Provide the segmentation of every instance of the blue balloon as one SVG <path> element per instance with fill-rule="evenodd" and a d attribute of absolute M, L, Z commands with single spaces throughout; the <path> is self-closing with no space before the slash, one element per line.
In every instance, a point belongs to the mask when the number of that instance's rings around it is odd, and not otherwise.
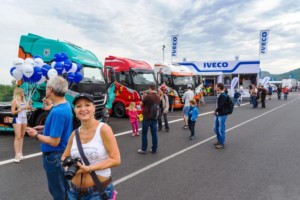
<path fill-rule="evenodd" d="M 42 69 L 38 67 L 34 67 L 34 72 L 31 78 L 32 81 L 34 82 L 38 82 L 41 78 L 43 75 Z"/>
<path fill-rule="evenodd" d="M 62 62 L 56 62 L 54 66 L 54 68 L 57 72 L 60 76 L 61 75 L 64 69 L 64 64 L 63 66 Z"/>
<path fill-rule="evenodd" d="M 12 72 L 16 69 L 16 67 L 12 67 L 10 70 L 10 74 L 13 76 Z"/>
<path fill-rule="evenodd" d="M 54 55 L 54 60 L 55 62 L 59 62 L 63 61 L 63 59 L 60 54 L 56 53 Z"/>
<path fill-rule="evenodd" d="M 43 76 L 47 76 L 48 72 L 48 70 L 52 68 L 50 65 L 46 64 L 42 66 L 42 72 Z"/>
<path fill-rule="evenodd" d="M 68 59 L 64 61 L 64 68 L 67 73 L 72 67 L 72 62 Z"/>
<path fill-rule="evenodd" d="M 82 68 L 82 65 L 80 63 L 76 63 L 77 65 L 77 71 L 75 72 L 80 72 Z"/>
<path fill-rule="evenodd" d="M 64 61 L 68 59 L 68 57 L 66 53 L 64 52 L 63 51 L 60 55 L 62 59 L 62 61 Z"/>
<path fill-rule="evenodd" d="M 23 79 L 22 77 L 23 82 L 31 82 L 31 79 L 26 77 L 26 76 L 23 75 Z"/>
<path fill-rule="evenodd" d="M 71 72 L 67 74 L 67 80 L 71 83 L 75 82 L 74 81 L 75 75 L 75 73 Z"/>
<path fill-rule="evenodd" d="M 82 74 L 80 72 L 76 72 L 75 74 L 74 81 L 75 83 L 79 83 L 83 78 Z"/>
<path fill-rule="evenodd" d="M 39 55 L 35 55 L 33 58 L 33 59 L 40 58 L 42 59 L 43 58 Z"/>

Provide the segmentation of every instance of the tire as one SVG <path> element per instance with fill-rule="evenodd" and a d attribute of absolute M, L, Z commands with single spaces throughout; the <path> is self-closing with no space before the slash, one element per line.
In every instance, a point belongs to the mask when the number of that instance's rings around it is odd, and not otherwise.
<path fill-rule="evenodd" d="M 42 125 L 44 125 L 49 112 L 44 112 L 40 113 L 36 119 L 35 124 L 35 126 Z"/>
<path fill-rule="evenodd" d="M 115 104 L 113 110 L 115 116 L 119 118 L 121 118 L 125 117 L 125 113 L 126 114 L 124 105 L 121 103 L 119 102 Z"/>

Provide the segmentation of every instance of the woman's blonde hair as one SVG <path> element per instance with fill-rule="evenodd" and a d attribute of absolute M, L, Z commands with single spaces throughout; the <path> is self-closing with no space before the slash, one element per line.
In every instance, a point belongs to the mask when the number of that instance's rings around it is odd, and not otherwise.
<path fill-rule="evenodd" d="M 16 100 L 24 102 L 25 100 L 24 96 L 21 96 L 22 91 L 24 94 L 24 90 L 22 88 L 18 87 L 17 86 L 14 90 L 13 100 L 14 99 L 18 99 Z"/>
<path fill-rule="evenodd" d="M 125 109 L 131 110 L 135 109 L 135 102 L 131 102 L 127 108 Z"/>

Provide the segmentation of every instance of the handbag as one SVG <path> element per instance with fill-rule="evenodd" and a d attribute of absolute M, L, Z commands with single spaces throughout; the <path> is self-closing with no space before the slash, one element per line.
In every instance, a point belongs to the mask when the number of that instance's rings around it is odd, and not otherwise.
<path fill-rule="evenodd" d="M 100 193 L 102 199 L 105 200 L 109 200 L 109 198 L 105 192 L 103 186 L 97 177 L 95 171 L 91 171 L 93 172 L 90 172 L 92 178 L 97 188 Z M 79 134 L 79 130 L 77 128 L 75 131 L 76 140 L 79 152 L 82 158 L 82 159 L 87 166 L 91 165 L 90 164 L 90 163 L 86 157 L 83 150 L 82 145 Z M 114 191 L 112 200 L 116 200 L 116 191 Z"/>
<path fill-rule="evenodd" d="M 140 122 L 143 121 L 143 116 L 144 115 L 140 114 L 139 113 L 138 118 Z"/>

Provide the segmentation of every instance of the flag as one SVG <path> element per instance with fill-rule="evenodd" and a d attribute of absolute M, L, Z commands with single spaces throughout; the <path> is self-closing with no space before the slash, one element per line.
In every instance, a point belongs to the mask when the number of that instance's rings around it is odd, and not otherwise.
<path fill-rule="evenodd" d="M 269 30 L 261 30 L 260 32 L 259 47 L 259 54 L 262 55 L 267 54 L 268 46 Z"/>
<path fill-rule="evenodd" d="M 176 58 L 177 56 L 178 50 L 177 46 L 178 48 L 178 39 L 179 35 L 172 35 L 171 40 L 171 48 L 172 46 L 171 53 L 171 58 Z"/>

